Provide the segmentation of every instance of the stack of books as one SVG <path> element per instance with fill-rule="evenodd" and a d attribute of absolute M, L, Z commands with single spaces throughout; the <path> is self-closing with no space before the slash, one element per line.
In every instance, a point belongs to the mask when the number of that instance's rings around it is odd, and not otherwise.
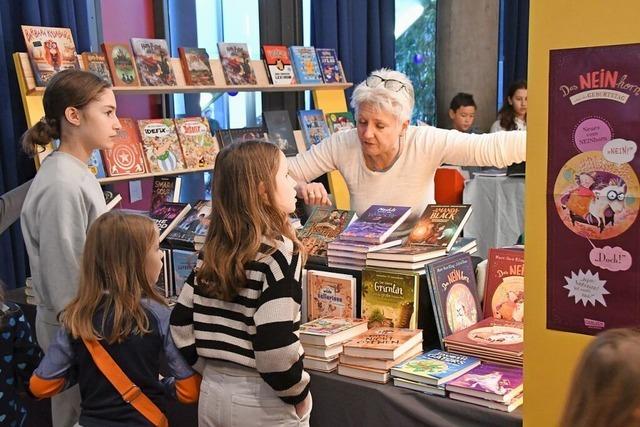
<path fill-rule="evenodd" d="M 404 244 L 395 247 L 391 247 L 366 253 L 366 266 L 411 270 L 415 271 L 424 269 L 426 263 L 436 259 L 442 258 L 448 254 L 461 253 L 473 254 L 477 252 L 477 242 L 475 238 L 467 238 L 459 237 L 449 251 L 444 248 L 432 246 L 415 246 Z"/>
<path fill-rule="evenodd" d="M 389 370 L 395 365 L 422 352 L 422 329 L 411 329 L 379 327 L 370 330 L 348 342 L 344 344 L 344 350 L 338 366 L 338 374 L 374 382 L 385 383 L 389 381 Z"/>
<path fill-rule="evenodd" d="M 306 250 L 310 262 L 323 265 L 327 265 L 327 245 L 336 239 L 353 220 L 356 212 L 347 210 L 341 210 L 330 207 L 321 206 L 315 208 L 305 223 L 303 228 L 297 231 L 298 238 L 302 243 Z"/>
<path fill-rule="evenodd" d="M 329 372 L 335 370 L 338 364 L 338 359 L 343 350 L 343 343 L 361 334 L 367 330 L 367 322 L 359 319 L 350 318 L 326 317 L 309 322 L 300 326 L 300 341 L 305 352 L 304 365 L 305 369 L 318 370 L 318 371 Z"/>
<path fill-rule="evenodd" d="M 508 367 L 487 363 L 483 363 L 468 372 L 449 382 L 445 386 L 450 398 L 507 412 L 511 412 L 523 403 L 523 375 L 522 368 Z"/>
<path fill-rule="evenodd" d="M 474 357 L 446 352 L 438 349 L 435 349 L 421 354 L 393 367 L 391 371 L 395 386 L 401 387 L 436 395 L 442 396 L 446 395 L 444 384 L 462 375 L 480 365 L 480 360 Z"/>
<path fill-rule="evenodd" d="M 393 246 L 399 245 L 402 240 L 394 240 L 387 242 L 388 238 L 409 215 L 411 211 L 409 207 L 372 205 L 356 220 L 349 225 L 339 236 L 338 240 L 330 243 L 328 249 L 328 265 L 332 267 L 362 270 L 365 266 L 367 252 Z"/>

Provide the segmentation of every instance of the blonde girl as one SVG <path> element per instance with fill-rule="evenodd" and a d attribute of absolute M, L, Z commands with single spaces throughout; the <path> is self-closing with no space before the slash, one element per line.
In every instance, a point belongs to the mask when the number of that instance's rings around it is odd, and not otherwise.
<path fill-rule="evenodd" d="M 301 245 L 288 221 L 288 214 L 294 211 L 296 199 L 295 182 L 288 175 L 285 156 L 275 145 L 257 141 L 243 141 L 225 147 L 217 157 L 213 182 L 211 223 L 198 266 L 183 288 L 171 317 L 171 331 L 175 342 L 187 361 L 202 370 L 203 378 L 199 408 L 199 426 L 228 426 L 239 420 L 262 426 L 291 426 L 308 425 L 311 408 L 308 373 L 303 370 L 303 351 L 298 338 L 302 292 L 300 283 L 302 266 Z"/>
<path fill-rule="evenodd" d="M 154 286 L 162 269 L 163 253 L 160 249 L 158 232 L 152 220 L 146 217 L 114 211 L 100 216 L 89 229 L 81 265 L 79 293 L 61 313 L 62 326 L 30 381 L 30 389 L 36 397 L 49 397 L 63 390 L 77 379 L 82 400 L 79 424 L 86 427 L 109 425 L 148 426 L 149 422 L 137 409 L 123 399 L 94 361 L 83 340 L 99 342 L 129 379 L 163 412 L 168 397 L 175 395 L 183 403 L 192 403 L 198 400 L 199 378 L 184 361 L 175 347 L 169 333 L 169 310 L 163 298 L 155 291 Z M 165 354 L 171 376 L 159 382 L 160 354 Z"/>

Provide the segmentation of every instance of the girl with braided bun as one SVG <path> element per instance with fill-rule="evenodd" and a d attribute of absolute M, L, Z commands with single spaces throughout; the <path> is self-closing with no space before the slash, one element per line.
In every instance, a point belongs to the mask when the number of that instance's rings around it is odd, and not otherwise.
<path fill-rule="evenodd" d="M 94 220 L 107 210 L 100 184 L 86 166 L 93 150 L 113 148 L 114 138 L 121 127 L 116 114 L 116 100 L 108 82 L 89 72 L 77 70 L 65 70 L 54 75 L 48 82 L 43 98 L 45 116 L 23 135 L 21 142 L 26 153 L 35 154 L 39 147 L 45 147 L 55 139 L 60 139 L 59 148 L 45 158 L 27 194 L 21 213 L 21 227 L 30 262 L 33 285 L 37 301 L 36 334 L 39 345 L 46 351 L 59 326 L 58 315 L 77 293 L 81 257 L 88 229 Z M 54 426 L 71 426 L 78 422 L 80 394 L 75 386 L 52 398 L 52 417 Z"/>

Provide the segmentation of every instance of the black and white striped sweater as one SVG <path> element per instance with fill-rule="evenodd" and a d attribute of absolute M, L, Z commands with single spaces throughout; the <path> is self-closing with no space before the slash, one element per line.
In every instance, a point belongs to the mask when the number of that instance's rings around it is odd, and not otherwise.
<path fill-rule="evenodd" d="M 231 362 L 255 369 L 285 403 L 294 404 L 301 402 L 308 395 L 310 377 L 303 369 L 303 349 L 299 341 L 300 307 L 302 298 L 301 279 L 302 262 L 299 254 L 293 254 L 293 241 L 283 236 L 283 241 L 276 242 L 275 251 L 266 256 L 267 248 L 274 246 L 264 244 L 254 260 L 246 265 L 246 287 L 230 302 L 204 296 L 199 291 L 195 274 L 191 274 L 184 285 L 170 319 L 172 337 L 176 345 L 187 361 L 193 366 L 200 357 Z"/>

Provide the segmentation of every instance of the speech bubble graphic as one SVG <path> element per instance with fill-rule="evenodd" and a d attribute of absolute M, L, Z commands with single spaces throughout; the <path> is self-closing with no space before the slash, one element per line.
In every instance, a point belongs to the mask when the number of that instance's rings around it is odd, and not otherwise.
<path fill-rule="evenodd" d="M 614 247 L 606 246 L 602 248 L 593 248 L 590 252 L 589 257 L 591 262 L 594 266 L 613 271 L 625 271 L 631 268 L 632 260 L 631 254 L 625 250 L 619 247 Z"/>
<path fill-rule="evenodd" d="M 571 273 L 571 277 L 563 276 L 567 283 L 563 288 L 568 289 L 569 293 L 568 297 L 575 297 L 575 304 L 582 302 L 585 308 L 588 302 L 595 306 L 597 301 L 606 307 L 607 305 L 603 296 L 611 293 L 604 288 L 606 281 L 599 279 L 599 273 L 592 274 L 588 269 L 585 274 L 580 269 L 577 275 L 573 270 Z"/>
<path fill-rule="evenodd" d="M 619 138 L 616 138 L 606 143 L 602 149 L 602 152 L 605 159 L 613 163 L 619 164 L 628 163 L 633 159 L 637 150 L 636 142 Z"/>

